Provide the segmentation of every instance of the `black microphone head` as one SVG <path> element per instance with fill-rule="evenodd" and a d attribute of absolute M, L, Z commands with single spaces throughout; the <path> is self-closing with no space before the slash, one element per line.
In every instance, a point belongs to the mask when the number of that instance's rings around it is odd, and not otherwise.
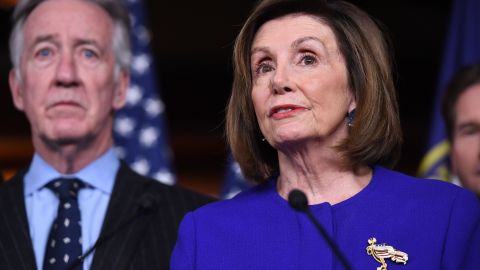
<path fill-rule="evenodd" d="M 297 210 L 297 211 L 301 211 L 304 212 L 308 210 L 308 200 L 304 192 L 300 190 L 296 189 L 294 189 L 289 193 L 288 197 L 288 201 L 291 207 Z"/>

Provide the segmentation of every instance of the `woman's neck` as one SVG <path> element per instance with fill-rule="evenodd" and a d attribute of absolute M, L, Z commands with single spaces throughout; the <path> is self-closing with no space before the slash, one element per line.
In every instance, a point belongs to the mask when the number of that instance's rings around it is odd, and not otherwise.
<path fill-rule="evenodd" d="M 344 162 L 341 156 L 336 149 L 324 149 L 320 152 L 318 148 L 311 148 L 317 151 L 310 151 L 306 150 L 302 151 L 288 152 L 279 151 L 279 157 L 280 173 L 277 184 L 277 189 L 280 195 L 287 200 L 288 194 L 292 189 L 300 189 L 306 194 L 310 204 L 317 204 L 327 202 L 333 205 L 352 197 L 364 188 L 370 182 L 372 174 L 372 170 L 366 166 L 354 170 L 346 167 Z"/>

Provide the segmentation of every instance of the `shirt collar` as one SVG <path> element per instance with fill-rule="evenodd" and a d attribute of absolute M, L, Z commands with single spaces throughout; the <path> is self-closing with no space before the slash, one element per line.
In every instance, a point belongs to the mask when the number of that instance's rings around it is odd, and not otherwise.
<path fill-rule="evenodd" d="M 113 146 L 97 159 L 76 173 L 64 175 L 59 172 L 49 164 L 36 152 L 30 166 L 24 178 L 25 194 L 27 196 L 40 189 L 53 179 L 60 177 L 72 178 L 74 177 L 80 179 L 91 186 L 108 194 L 111 194 L 117 172 L 120 166 L 120 163 L 116 155 Z"/>

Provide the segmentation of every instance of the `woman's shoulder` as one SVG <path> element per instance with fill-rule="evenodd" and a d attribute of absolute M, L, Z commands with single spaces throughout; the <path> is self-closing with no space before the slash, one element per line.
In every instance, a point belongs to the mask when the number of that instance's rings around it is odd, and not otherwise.
<path fill-rule="evenodd" d="M 479 203 L 477 198 L 472 192 L 449 182 L 441 180 L 419 178 L 381 167 L 375 167 L 374 174 L 375 181 L 379 181 L 379 189 L 391 190 L 393 194 L 397 194 L 400 196 L 405 196 L 409 198 L 418 199 L 422 201 L 436 201 L 446 203 L 452 203 L 455 201 L 459 200 L 472 205 L 478 205 Z"/>

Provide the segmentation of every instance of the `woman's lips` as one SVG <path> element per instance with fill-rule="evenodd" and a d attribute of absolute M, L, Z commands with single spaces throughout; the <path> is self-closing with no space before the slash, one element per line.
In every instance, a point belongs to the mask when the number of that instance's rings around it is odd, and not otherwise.
<path fill-rule="evenodd" d="M 283 104 L 285 105 L 281 105 L 273 107 L 269 112 L 269 117 L 278 120 L 291 117 L 295 115 L 299 112 L 306 110 L 307 108 L 301 106 L 290 104 Z"/>

